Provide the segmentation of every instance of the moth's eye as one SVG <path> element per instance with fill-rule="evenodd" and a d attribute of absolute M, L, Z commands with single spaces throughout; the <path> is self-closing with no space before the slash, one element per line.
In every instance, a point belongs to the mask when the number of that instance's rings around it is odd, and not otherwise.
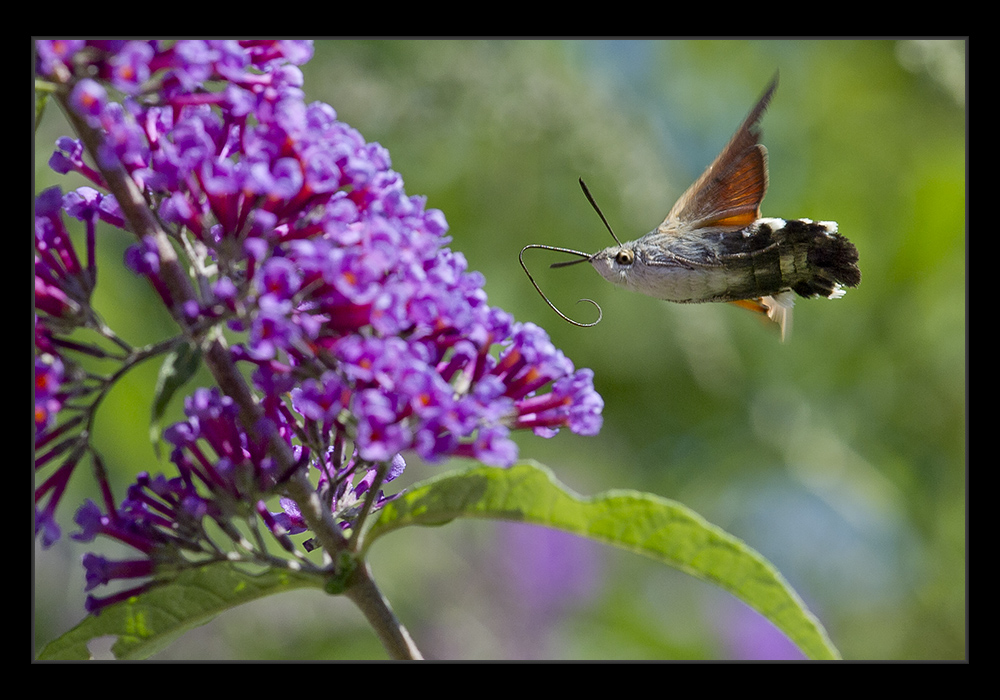
<path fill-rule="evenodd" d="M 621 249 L 616 255 L 615 260 L 617 264 L 624 266 L 630 266 L 634 261 L 634 255 L 633 251 L 626 249 Z"/>

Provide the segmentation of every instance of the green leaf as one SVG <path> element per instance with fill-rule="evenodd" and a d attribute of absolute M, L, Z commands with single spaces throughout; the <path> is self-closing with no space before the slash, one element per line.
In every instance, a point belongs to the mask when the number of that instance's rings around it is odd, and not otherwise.
<path fill-rule="evenodd" d="M 46 81 L 35 79 L 35 92 L 36 100 L 34 129 L 36 133 L 41 122 L 50 95 L 54 89 L 54 85 Z"/>
<path fill-rule="evenodd" d="M 522 463 L 508 469 L 478 467 L 446 474 L 418 484 L 401 497 L 385 505 L 364 538 L 364 550 L 386 533 L 411 525 L 440 525 L 457 518 L 502 519 L 536 524 L 559 529 L 653 558 L 725 589 L 761 613 L 790 638 L 811 659 L 836 659 L 841 658 L 822 626 L 776 569 L 756 551 L 679 503 L 657 496 L 634 491 L 614 490 L 589 498 L 577 495 L 558 482 L 548 469 L 536 463 Z"/>
<path fill-rule="evenodd" d="M 159 453 L 160 422 L 173 395 L 188 382 L 200 366 L 201 352 L 193 343 L 182 343 L 165 357 L 160 369 L 153 400 L 150 427 L 150 438 L 158 457 Z"/>
<path fill-rule="evenodd" d="M 324 582 L 320 575 L 294 572 L 286 569 L 269 569 L 259 574 L 247 573 L 234 564 L 223 562 L 184 571 L 172 582 L 104 609 L 98 616 L 89 616 L 74 628 L 46 646 L 39 656 L 39 660 L 84 660 L 91 657 L 86 643 L 96 638 L 111 635 L 118 638 L 112 649 L 117 659 L 144 659 L 164 648 L 184 633 L 208 622 L 220 613 L 244 603 L 281 592 L 304 588 L 322 589 Z"/>

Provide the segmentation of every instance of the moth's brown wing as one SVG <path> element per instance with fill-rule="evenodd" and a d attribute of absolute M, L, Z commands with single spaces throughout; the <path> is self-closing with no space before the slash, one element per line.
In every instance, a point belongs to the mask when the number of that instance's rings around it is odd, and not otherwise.
<path fill-rule="evenodd" d="M 667 233 L 710 226 L 737 229 L 747 226 L 760 217 L 760 204 L 766 192 L 768 181 L 766 148 L 759 143 L 760 136 L 759 121 L 777 86 L 777 75 L 719 156 L 677 201 L 658 230 L 663 233 Z"/>

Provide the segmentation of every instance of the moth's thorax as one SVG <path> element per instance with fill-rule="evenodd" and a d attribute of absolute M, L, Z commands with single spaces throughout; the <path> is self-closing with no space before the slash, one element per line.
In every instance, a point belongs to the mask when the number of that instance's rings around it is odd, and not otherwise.
<path fill-rule="evenodd" d="M 827 238 L 832 246 L 839 237 L 835 223 L 762 218 L 742 229 L 704 227 L 690 231 L 677 230 L 666 232 L 658 229 L 635 241 L 605 249 L 591 258 L 591 263 L 604 278 L 618 286 L 656 298 L 682 303 L 692 303 L 740 300 L 770 295 L 791 289 L 797 290 L 816 274 L 815 265 L 810 263 L 810 256 L 823 247 Z M 803 296 L 821 293 L 828 296 L 826 288 Z M 622 251 L 630 251 L 632 256 L 621 256 Z"/>

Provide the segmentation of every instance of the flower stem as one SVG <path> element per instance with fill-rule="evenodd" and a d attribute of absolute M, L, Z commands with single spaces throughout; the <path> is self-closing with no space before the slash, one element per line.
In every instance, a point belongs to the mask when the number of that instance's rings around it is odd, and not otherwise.
<path fill-rule="evenodd" d="M 358 606 L 376 632 L 380 640 L 392 659 L 403 660 L 419 660 L 423 658 L 408 632 L 396 617 L 389 604 L 376 585 L 367 562 L 361 561 L 357 567 L 344 594 Z"/>

